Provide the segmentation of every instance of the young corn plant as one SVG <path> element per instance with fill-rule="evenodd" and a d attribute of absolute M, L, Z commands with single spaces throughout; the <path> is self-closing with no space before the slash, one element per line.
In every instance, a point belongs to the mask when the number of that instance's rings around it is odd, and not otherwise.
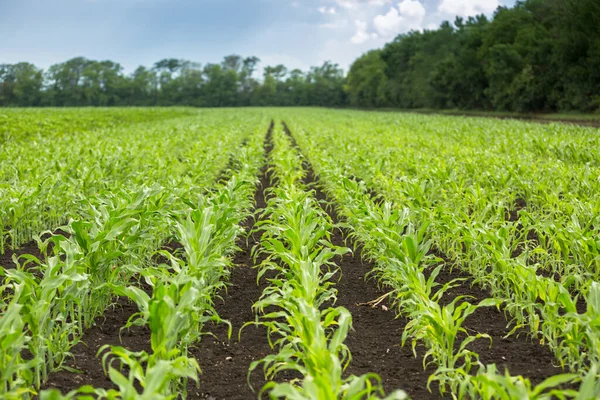
<path fill-rule="evenodd" d="M 368 256 L 376 262 L 377 266 L 373 272 L 384 286 L 392 288 L 398 312 L 407 315 L 410 319 L 402 335 L 403 345 L 411 337 L 414 352 L 418 343 L 424 343 L 427 350 L 424 357 L 424 368 L 430 363 L 436 364 L 439 369 L 449 373 L 458 369 L 470 371 L 479 364 L 479 355 L 468 349 L 468 345 L 478 338 L 490 338 L 485 334 L 470 335 L 463 326 L 465 319 L 480 307 L 498 305 L 499 301 L 487 299 L 477 304 L 470 304 L 464 296 L 457 297 L 449 304 L 441 306 L 439 302 L 444 293 L 460 280 L 453 280 L 437 290 L 435 280 L 442 266 L 433 270 L 427 279 L 424 274 L 425 268 L 438 260 L 428 255 L 430 245 L 427 239 L 427 224 L 416 230 L 410 220 L 410 215 L 407 209 L 397 210 L 388 202 L 378 205 L 368 198 L 361 187 L 347 181 L 348 186 L 359 191 L 345 194 L 348 201 L 344 207 L 353 208 L 348 213 L 348 224 L 354 231 L 354 236 L 364 244 Z M 455 391 L 459 381 L 444 380 L 440 386 L 442 394 L 446 391 L 445 383 L 450 382 L 450 390 Z M 458 342 L 460 335 L 466 337 Z"/>
<path fill-rule="evenodd" d="M 56 368 L 60 368 L 69 355 L 68 351 L 78 340 L 82 331 L 83 308 L 81 308 L 81 299 L 85 297 L 90 289 L 88 281 L 88 275 L 79 271 L 77 262 L 71 258 L 65 257 L 64 262 L 59 255 L 50 257 L 44 263 L 31 256 L 28 261 L 37 262 L 40 267 L 41 279 L 33 272 L 27 271 L 27 264 L 19 264 L 15 270 L 6 270 L 6 280 L 16 291 L 18 295 L 8 307 L 7 313 L 15 312 L 9 308 L 16 307 L 24 323 L 24 332 L 27 337 L 27 349 L 32 355 L 34 362 L 25 362 L 33 367 L 32 381 L 27 383 L 37 388 L 45 381 L 49 373 Z"/>
<path fill-rule="evenodd" d="M 507 371 L 503 374 L 499 373 L 495 365 L 489 365 L 484 369 L 479 370 L 477 374 L 472 376 L 466 376 L 454 397 L 458 399 L 469 398 L 475 398 L 485 400 L 507 400 L 518 399 L 541 400 L 562 399 L 590 400 L 596 399 L 600 392 L 600 380 L 595 372 L 587 373 L 580 385 L 579 390 L 571 389 L 565 389 L 561 387 L 579 381 L 580 377 L 576 374 L 562 374 L 550 377 L 546 379 L 537 385 L 533 385 L 529 380 L 522 377 L 512 377 Z"/>
<path fill-rule="evenodd" d="M 16 261 L 17 269 L 4 271 L 5 283 L 16 295 L 5 311 L 7 315 L 19 314 L 23 323 L 23 334 L 32 360 L 26 361 L 17 357 L 14 362 L 19 363 L 18 369 L 32 368 L 32 374 L 24 374 L 30 381 L 21 383 L 38 389 L 51 372 L 63 367 L 70 354 L 69 349 L 79 341 L 84 328 L 91 326 L 94 320 L 112 300 L 112 295 L 105 286 L 120 279 L 129 279 L 116 267 L 126 262 L 142 261 L 142 248 L 147 248 L 157 241 L 148 227 L 153 226 L 156 220 L 146 206 L 150 197 L 160 194 L 159 190 L 149 191 L 143 190 L 135 194 L 120 197 L 116 194 L 112 199 L 113 209 L 90 207 L 94 212 L 90 219 L 73 221 L 61 228 L 66 234 L 53 234 L 46 240 L 37 239 L 42 256 L 41 260 L 29 254 Z M 10 332 L 2 332 L 9 336 Z M 5 391 L 13 390 L 5 387 Z M 115 206 L 117 199 L 119 206 Z"/>
<path fill-rule="evenodd" d="M 401 300 L 406 301 L 405 307 L 411 309 L 415 309 L 415 304 L 427 307 L 427 302 L 419 301 L 419 297 L 424 296 L 420 293 L 429 293 L 429 297 L 433 303 L 439 302 L 439 298 L 433 296 L 434 292 L 430 290 L 436 285 L 430 283 L 429 288 L 426 283 L 419 284 L 419 282 L 427 282 L 428 280 L 419 277 L 419 271 L 423 271 L 422 267 L 410 267 L 410 257 L 406 257 L 410 252 L 402 249 L 403 235 L 411 236 L 411 230 L 400 227 L 397 229 L 381 229 L 387 225 L 380 223 L 371 223 L 369 218 L 372 214 L 369 210 L 364 207 L 365 202 L 369 200 L 366 196 L 368 191 L 364 183 L 347 179 L 348 175 L 365 175 L 370 174 L 370 177 L 377 177 L 381 178 L 375 168 L 367 171 L 364 164 L 360 166 L 360 172 L 352 167 L 338 155 L 345 154 L 349 155 L 348 160 L 352 157 L 353 148 L 345 148 L 341 150 L 330 152 L 330 143 L 340 142 L 339 138 L 328 137 L 326 142 L 316 143 L 320 139 L 320 135 L 313 135 L 309 136 L 304 134 L 298 136 L 298 141 L 300 145 L 311 157 L 311 161 L 322 178 L 328 193 L 337 201 L 339 209 L 339 214 L 346 217 L 349 228 L 353 228 L 358 239 L 363 239 L 365 243 L 371 243 L 366 248 L 370 255 L 377 261 L 378 256 L 380 265 L 385 265 L 391 259 L 396 258 L 385 254 L 385 250 L 388 246 L 400 255 L 395 263 L 388 268 L 388 278 L 397 282 L 404 282 L 404 286 L 399 292 Z M 438 380 L 441 386 L 450 388 L 453 396 L 456 396 L 461 388 L 469 388 L 474 391 L 470 393 L 476 393 L 475 384 L 471 381 L 471 377 L 478 375 L 484 371 L 478 361 L 477 355 L 472 353 L 463 353 L 464 357 L 461 362 L 454 362 L 454 368 L 446 368 L 443 362 L 439 364 L 436 374 L 430 380 Z M 504 212 L 502 207 L 492 207 L 485 204 L 494 198 L 490 194 L 481 191 L 476 195 L 481 197 L 471 206 L 483 211 L 481 218 L 487 218 L 493 221 L 504 221 Z M 574 376 L 559 376 L 544 387 L 532 388 L 532 393 L 537 389 L 541 393 L 547 389 L 552 391 L 553 395 L 569 397 L 569 389 L 564 389 L 560 388 L 561 384 L 565 382 L 570 383 L 578 381 Z M 459 332 L 463 319 L 460 315 L 464 312 L 465 317 L 473 310 L 473 307 L 482 306 L 497 305 L 499 301 L 493 300 L 489 300 L 485 303 L 480 305 L 467 305 L 467 302 L 458 315 L 451 316 L 457 308 L 455 303 L 453 308 L 448 308 L 451 318 L 449 319 L 457 322 L 451 325 L 459 329 L 454 332 Z M 403 198 L 402 202 L 409 201 L 415 197 L 414 192 L 408 197 L 401 189 L 399 183 L 403 181 L 403 177 L 399 177 L 395 182 L 388 180 L 390 193 L 393 192 L 393 200 Z M 457 229 L 449 224 L 445 225 L 438 223 L 436 220 L 426 219 L 418 224 L 424 226 L 431 225 L 427 230 L 427 235 L 436 241 L 439 233 L 436 231 L 440 226 L 446 230 Z M 459 240 L 462 239 L 455 254 L 460 255 L 476 246 L 485 249 L 485 244 L 476 239 L 463 238 L 459 237 Z M 409 221 L 411 224 L 419 221 L 418 218 L 430 218 L 435 214 L 426 210 L 417 209 L 411 212 L 411 217 Z M 552 290 L 547 293 L 545 298 L 560 299 L 567 304 L 574 304 L 569 296 L 560 291 Z M 504 247 L 498 247 L 498 256 L 496 260 L 506 259 L 506 257 L 512 257 L 512 254 L 515 250 L 515 245 L 510 245 L 508 248 Z M 538 278 L 543 278 L 541 283 L 531 286 L 538 294 L 544 298 L 542 294 L 544 290 L 551 287 L 547 284 L 546 278 L 538 276 Z M 486 271 L 486 264 L 492 264 L 487 257 L 483 257 L 481 262 L 478 266 L 480 272 Z M 457 257 L 455 261 L 457 266 L 464 266 L 470 264 Z M 411 288 L 413 293 L 419 293 L 417 300 L 411 301 L 411 296 L 404 295 L 411 292 Z M 466 209 L 464 215 L 467 220 L 473 212 L 473 210 Z M 359 223 L 351 223 L 357 221 L 363 223 L 364 229 L 362 237 L 360 230 L 356 228 L 361 226 Z M 504 246 L 501 241 L 493 241 L 486 243 L 494 246 L 498 244 Z M 490 282 L 483 272 L 480 275 L 482 282 Z M 428 329 L 418 330 L 415 329 L 415 333 L 422 333 L 426 337 Z M 440 191 L 443 198 L 450 198 L 445 189 Z M 361 163 L 368 163 L 373 157 L 361 158 Z M 511 300 L 500 297 L 507 306 L 511 306 Z M 442 223 L 446 223 L 449 220 L 444 218 L 446 214 L 437 213 L 443 217 L 441 218 Z M 371 149 L 371 154 L 378 155 L 378 147 Z M 462 206 L 457 204 L 452 206 L 458 211 L 463 210 Z M 423 198 L 423 192 L 419 192 L 421 198 L 418 202 L 422 203 L 427 200 Z M 352 192 L 366 195 L 363 197 L 352 196 Z M 432 306 L 430 315 L 435 315 L 436 306 Z M 461 351 L 466 348 L 459 347 L 459 351 L 455 353 L 459 358 Z M 511 381 L 524 379 L 520 377 L 510 377 Z M 452 363 L 452 357 L 442 357 L 440 360 L 445 358 Z M 443 343 L 444 339 L 439 340 L 435 339 L 435 343 Z M 426 345 L 430 349 L 434 349 L 436 345 Z M 514 270 L 512 269 L 503 269 L 504 273 Z M 477 393 L 468 398 L 478 398 Z M 434 318 L 429 320 L 437 323 L 438 319 Z M 439 175 L 447 176 L 448 172 L 444 172 Z M 414 327 L 420 326 L 419 322 L 415 322 Z M 556 327 L 554 327 L 551 332 L 557 332 Z M 439 315 L 440 321 L 443 320 L 443 315 Z M 565 315 L 564 311 L 556 315 Z M 462 363 L 470 370 L 466 371 Z M 419 318 L 423 320 L 422 314 L 419 314 Z M 433 244 L 439 249 L 438 243 Z M 502 178 L 506 181 L 512 178 Z M 415 243 L 425 243 L 420 240 Z M 439 291 L 444 292 L 444 286 Z M 432 338 L 436 336 L 430 332 Z M 475 366 L 476 368 L 469 368 L 469 362 L 471 367 Z M 343 143 L 346 138 L 340 139 Z M 573 322 L 573 317 L 568 320 Z M 452 327 L 447 331 L 452 332 Z M 390 146 L 382 146 L 385 149 Z M 436 273 L 430 274 L 430 278 Z M 445 335 L 437 335 L 441 338 Z M 457 189 L 462 186 L 456 185 Z M 424 265 L 427 265 L 426 258 Z M 515 301 L 513 304 L 520 304 Z M 393 243 L 388 245 L 388 241 Z M 549 304 L 551 300 L 546 300 Z M 474 253 L 477 254 L 486 254 L 484 253 Z M 384 162 L 379 165 L 385 165 Z M 500 277 L 500 274 L 494 275 Z M 478 231 L 474 232 L 479 235 Z M 436 204 L 437 200 L 432 204 Z M 562 327 L 566 327 L 563 323 Z"/>
<path fill-rule="evenodd" d="M 23 306 L 18 303 L 19 299 L 22 294 L 22 285 L 18 285 L 15 289 L 17 291 L 12 298 L 12 303 L 2 308 L 3 313 L 0 319 L 0 358 L 0 392 L 7 400 L 14 400 L 25 398 L 35 392 L 27 386 L 33 381 L 33 373 L 32 371 L 39 360 L 33 359 L 26 361 L 22 355 L 27 346 L 30 339 L 25 332 L 25 322 L 22 317 L 21 310 Z"/>
<path fill-rule="evenodd" d="M 59 390 L 55 389 L 43 391 L 40 395 L 40 400 L 102 399 L 111 400 L 136 400 L 140 399 L 147 400 L 173 400 L 179 398 L 181 394 L 173 391 L 172 382 L 177 381 L 198 380 L 199 366 L 195 360 L 174 353 L 171 358 L 167 360 L 142 352 L 135 353 L 118 346 L 104 347 L 100 348 L 99 353 L 103 353 L 102 358 L 105 372 L 118 389 L 101 389 L 90 386 L 84 386 L 65 395 L 61 394 Z M 126 377 L 121 373 L 124 369 L 129 371 Z M 119 366 L 113 366 L 116 362 Z"/>
<path fill-rule="evenodd" d="M 133 353 L 117 346 L 103 348 L 105 371 L 118 390 L 106 390 L 84 387 L 65 396 L 69 399 L 84 394 L 92 394 L 100 398 L 113 398 L 126 399 L 149 398 L 172 399 L 187 396 L 186 388 L 189 379 L 198 382 L 199 366 L 196 360 L 188 357 L 188 348 L 198 342 L 203 334 L 203 325 L 210 320 L 222 322 L 214 308 L 214 298 L 218 290 L 224 287 L 230 265 L 230 257 L 237 248 L 235 242 L 241 230 L 239 224 L 249 213 L 257 174 L 260 164 L 260 152 L 256 151 L 260 143 L 254 140 L 246 151 L 241 152 L 240 161 L 241 169 L 219 188 L 200 197 L 197 202 L 181 199 L 182 211 L 174 210 L 171 214 L 172 223 L 161 225 L 173 227 L 174 239 L 183 244 L 184 250 L 182 257 L 163 251 L 157 252 L 171 262 L 154 267 L 140 268 L 134 265 L 128 265 L 122 268 L 127 273 L 139 273 L 152 289 L 151 295 L 128 283 L 113 282 L 106 285 L 112 293 L 128 297 L 138 304 L 139 312 L 132 316 L 124 328 L 134 325 L 148 325 L 151 333 L 151 353 Z M 62 398 L 56 390 L 43 393 L 48 398 Z"/>
<path fill-rule="evenodd" d="M 278 187 L 272 190 L 267 207 L 263 212 L 263 220 L 255 226 L 262 234 L 260 246 L 255 253 L 262 252 L 268 256 L 260 266 L 259 278 L 269 272 L 276 276 L 269 279 L 270 284 L 254 307 L 259 314 L 256 323 L 267 326 L 269 342 L 277 352 L 251 364 L 248 376 L 261 365 L 269 382 L 262 388 L 261 394 L 268 393 L 271 398 L 284 397 L 294 399 L 314 398 L 325 399 L 347 398 L 352 399 L 373 398 L 383 394 L 379 377 L 374 374 L 342 378 L 342 373 L 351 360 L 351 355 L 344 341 L 351 326 L 351 315 L 344 307 L 332 307 L 337 293 L 332 282 L 339 269 L 333 262 L 333 258 L 350 250 L 337 247 L 330 243 L 330 234 L 333 224 L 309 191 L 305 191 L 300 181 L 304 175 L 299 157 L 291 147 L 289 141 L 278 129 L 273 136 L 275 145 L 272 156 L 273 160 L 271 169 Z M 294 371 L 301 377 L 286 383 L 280 383 L 275 380 L 282 371 Z M 404 398 L 404 393 L 397 391 L 390 398 Z"/>

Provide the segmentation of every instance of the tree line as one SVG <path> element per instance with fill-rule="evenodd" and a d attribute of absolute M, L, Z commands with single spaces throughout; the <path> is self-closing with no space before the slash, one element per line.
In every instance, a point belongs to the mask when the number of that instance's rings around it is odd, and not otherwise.
<path fill-rule="evenodd" d="M 540 112 L 576 110 L 586 112 L 600 110 L 600 0 L 527 0 L 517 2 L 515 7 L 498 7 L 491 20 L 482 15 L 465 19 L 457 17 L 453 24 L 444 21 L 437 30 L 415 31 L 397 37 L 381 49 L 368 52 L 355 61 L 348 74 L 346 86 L 350 104 L 364 107 L 439 108 L 454 108 L 478 110 L 499 110 L 525 112 Z"/>
<path fill-rule="evenodd" d="M 226 56 L 221 63 L 201 65 L 187 60 L 163 59 L 149 68 L 140 65 L 132 74 L 125 74 L 121 65 L 112 61 L 96 61 L 79 57 L 51 66 L 45 71 L 29 63 L 0 64 L 0 106 L 159 106 L 182 105 L 205 107 L 238 106 L 339 106 L 490 110 L 541 112 L 576 110 L 586 112 L 600 110 L 600 0 L 523 0 L 510 7 L 499 7 L 491 18 L 481 15 L 465 19 L 457 17 L 453 23 L 444 22 L 435 30 L 413 31 L 398 36 L 382 48 L 368 52 L 355 60 L 346 76 L 338 65 L 328 62 L 307 71 L 289 70 L 283 65 L 264 67 L 261 79 L 255 76 L 260 59 L 256 57 Z"/>
<path fill-rule="evenodd" d="M 221 63 L 201 65 L 190 61 L 177 59 L 162 59 L 149 68 L 140 65 L 132 74 L 124 74 L 122 65 L 111 61 L 97 61 L 79 57 L 53 65 L 44 71 L 27 62 L 0 65 L 0 106 L 164 106 L 183 105 L 203 107 L 247 106 L 291 106 L 295 105 L 338 106 L 346 104 L 346 97 L 343 87 L 345 77 L 342 69 L 338 65 L 327 62 L 306 72 L 296 69 L 289 71 L 282 65 L 264 67 L 261 80 L 255 78 L 255 72 L 260 61 L 257 57 L 244 58 L 238 55 L 229 55 Z"/>

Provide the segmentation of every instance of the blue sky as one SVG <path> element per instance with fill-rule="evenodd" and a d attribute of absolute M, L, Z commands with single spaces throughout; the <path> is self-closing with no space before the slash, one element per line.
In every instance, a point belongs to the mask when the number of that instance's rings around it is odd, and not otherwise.
<path fill-rule="evenodd" d="M 454 20 L 456 15 L 465 16 L 480 13 L 491 14 L 498 5 L 513 5 L 515 0 L 157 0 L 0 0 L 0 63 L 29 61 L 43 68 L 76 56 L 82 56 L 94 59 L 109 59 L 119 62 L 130 72 L 139 65 L 150 66 L 161 58 L 183 58 L 202 63 L 219 62 L 223 56 L 234 53 L 244 56 L 257 55 L 264 65 L 284 64 L 290 68 L 306 69 L 327 60 L 336 62 L 346 69 L 355 58 L 369 49 L 380 47 L 399 33 L 414 29 L 436 28 L 442 20 Z"/>

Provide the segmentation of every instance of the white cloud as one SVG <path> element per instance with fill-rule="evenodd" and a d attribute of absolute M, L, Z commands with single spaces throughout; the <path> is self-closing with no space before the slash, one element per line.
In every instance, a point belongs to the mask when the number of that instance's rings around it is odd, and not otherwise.
<path fill-rule="evenodd" d="M 329 29 L 340 29 L 344 28 L 348 25 L 346 21 L 344 20 L 342 20 L 340 21 L 328 23 L 324 23 L 319 25 L 320 28 Z"/>
<path fill-rule="evenodd" d="M 384 15 L 378 15 L 374 18 L 373 23 L 377 33 L 383 37 L 390 37 L 403 32 L 407 32 L 411 30 L 418 30 L 422 29 L 422 25 L 426 12 L 426 11 L 422 4 L 417 0 L 403 0 L 398 4 L 398 8 L 393 7 Z"/>
<path fill-rule="evenodd" d="M 351 39 L 352 44 L 361 44 L 378 37 L 377 33 L 369 33 L 367 30 L 367 24 L 365 21 L 357 20 L 355 22 L 356 30 L 355 34 Z"/>
<path fill-rule="evenodd" d="M 417 0 L 404 0 L 400 2 L 398 7 L 400 11 L 401 15 L 407 18 L 414 18 L 420 21 L 424 18 L 426 11 L 422 4 Z"/>
<path fill-rule="evenodd" d="M 334 0 L 337 5 L 343 8 L 348 9 L 357 9 L 360 5 L 377 6 L 382 6 L 391 2 L 391 0 Z"/>
<path fill-rule="evenodd" d="M 336 14 L 336 9 L 333 7 L 327 7 L 323 6 L 318 8 L 318 11 L 323 14 Z"/>
<path fill-rule="evenodd" d="M 368 0 L 367 4 L 374 6 L 382 6 L 391 2 L 391 0 Z"/>
<path fill-rule="evenodd" d="M 470 16 L 483 13 L 486 14 L 492 13 L 499 5 L 499 0 L 442 0 L 438 8 L 439 11 L 448 14 L 464 16 Z"/>
<path fill-rule="evenodd" d="M 338 4 L 340 7 L 348 9 L 352 9 L 356 7 L 356 2 L 351 0 L 335 0 L 336 4 Z"/>
<path fill-rule="evenodd" d="M 390 8 L 389 12 L 384 15 L 379 15 L 375 17 L 373 22 L 375 27 L 379 34 L 386 37 L 391 36 L 400 30 L 402 24 L 402 20 L 397 9 L 395 8 Z"/>

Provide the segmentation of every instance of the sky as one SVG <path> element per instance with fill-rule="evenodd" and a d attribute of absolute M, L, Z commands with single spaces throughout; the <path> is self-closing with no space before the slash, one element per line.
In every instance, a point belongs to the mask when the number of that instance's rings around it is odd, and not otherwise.
<path fill-rule="evenodd" d="M 347 70 L 353 60 L 368 50 L 381 47 L 399 34 L 413 30 L 434 29 L 443 21 L 482 13 L 490 15 L 500 5 L 512 5 L 516 0 L 197 0 L 0 0 L 0 63 L 31 62 L 42 68 L 78 56 L 99 60 L 110 59 L 123 65 L 126 72 L 131 72 L 139 65 L 149 66 L 162 58 L 181 58 L 201 63 L 220 62 L 225 55 L 235 54 L 260 57 L 262 66 L 284 64 L 290 69 L 299 68 L 304 70 L 329 60 Z"/>

